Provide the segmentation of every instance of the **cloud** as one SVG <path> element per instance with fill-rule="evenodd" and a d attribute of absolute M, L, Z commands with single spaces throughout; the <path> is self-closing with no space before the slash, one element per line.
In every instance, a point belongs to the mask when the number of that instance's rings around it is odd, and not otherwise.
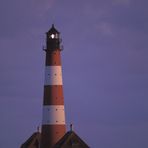
<path fill-rule="evenodd" d="M 0 36 L 1 40 L 3 38 L 11 38 L 17 36 L 18 34 L 22 34 L 22 32 L 26 32 L 29 30 L 33 29 L 37 26 L 40 26 L 40 23 L 42 23 L 42 25 L 46 14 L 52 9 L 54 4 L 55 4 L 55 0 L 28 0 L 24 1 L 14 0 L 12 3 L 10 0 L 9 6 L 6 1 L 1 2 L 0 0 L 0 13 L 1 23 L 0 32 L 1 32 Z"/>
<path fill-rule="evenodd" d="M 32 0 L 31 2 L 31 6 L 35 8 L 35 12 L 36 14 L 41 16 L 45 13 L 50 9 L 51 9 L 55 2 L 55 0 Z"/>
<path fill-rule="evenodd" d="M 103 34 L 104 35 L 112 35 L 113 33 L 113 29 L 109 23 L 105 22 L 100 22 L 100 23 L 96 25 L 96 28 L 98 32 Z"/>
<path fill-rule="evenodd" d="M 113 0 L 113 4 L 116 5 L 120 5 L 129 6 L 131 1 L 132 0 Z"/>

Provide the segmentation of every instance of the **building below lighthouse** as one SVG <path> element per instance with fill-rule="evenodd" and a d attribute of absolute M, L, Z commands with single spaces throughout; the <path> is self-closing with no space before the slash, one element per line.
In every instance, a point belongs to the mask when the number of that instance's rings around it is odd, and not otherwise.
<path fill-rule="evenodd" d="M 58 30 L 53 25 L 50 29 L 46 34 L 46 47 L 44 50 L 46 55 L 45 62 L 45 76 L 44 87 L 43 104 L 43 108 L 42 123 L 41 132 L 38 131 L 34 133 L 33 134 L 25 143 L 21 145 L 21 148 L 89 148 L 89 146 L 72 130 L 72 126 L 71 125 L 70 131 L 66 132 L 65 114 L 63 89 L 62 72 L 61 52 L 61 50 L 62 52 L 60 34 Z"/>

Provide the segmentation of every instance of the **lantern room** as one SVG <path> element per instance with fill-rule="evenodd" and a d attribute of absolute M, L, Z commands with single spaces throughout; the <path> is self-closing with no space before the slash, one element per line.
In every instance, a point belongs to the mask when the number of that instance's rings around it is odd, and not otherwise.
<path fill-rule="evenodd" d="M 47 47 L 46 51 L 47 51 L 61 50 L 60 47 L 61 38 L 60 40 L 60 34 L 57 30 L 57 28 L 56 30 L 53 24 L 51 28 L 46 34 L 46 47 Z"/>

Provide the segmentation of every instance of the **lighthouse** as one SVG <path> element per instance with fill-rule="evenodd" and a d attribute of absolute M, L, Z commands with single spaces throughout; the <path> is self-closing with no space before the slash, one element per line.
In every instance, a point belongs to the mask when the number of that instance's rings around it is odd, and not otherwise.
<path fill-rule="evenodd" d="M 62 74 L 61 53 L 62 49 L 61 47 L 61 43 L 60 34 L 53 24 L 50 29 L 46 34 L 46 47 L 44 48 L 45 54 L 45 65 L 44 86 L 43 102 L 42 113 L 42 123 L 41 132 L 38 127 L 37 132 L 36 132 L 31 135 L 21 146 L 20 148 L 89 148 L 89 146 L 73 131 L 72 124 L 70 126 L 70 130 L 66 132 L 65 115 L 64 102 L 63 87 Z"/>
<path fill-rule="evenodd" d="M 45 65 L 45 75 L 44 88 L 43 107 L 42 123 L 41 142 L 41 148 L 48 148 L 53 147 L 54 144 L 64 135 L 66 131 L 65 118 L 64 102 L 63 89 L 62 72 L 61 57 L 61 53 L 62 49 L 60 43 L 61 45 L 60 33 L 55 28 L 53 24 L 51 28 L 46 34 L 46 48 L 44 49 L 46 54 Z"/>

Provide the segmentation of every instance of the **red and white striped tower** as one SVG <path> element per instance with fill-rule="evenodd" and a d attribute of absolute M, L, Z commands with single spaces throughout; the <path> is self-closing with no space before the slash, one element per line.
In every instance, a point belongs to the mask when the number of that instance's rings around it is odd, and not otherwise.
<path fill-rule="evenodd" d="M 61 53 L 60 42 L 61 42 L 60 38 L 60 34 L 55 28 L 53 24 L 51 28 L 46 34 L 46 50 L 45 48 L 46 54 L 46 59 L 45 74 L 44 91 L 43 110 L 42 124 L 41 141 L 41 148 L 50 148 L 54 147 L 54 144 L 65 134 L 66 130 L 65 120 L 64 101 L 62 83 L 62 75 L 61 60 L 60 51 Z"/>

